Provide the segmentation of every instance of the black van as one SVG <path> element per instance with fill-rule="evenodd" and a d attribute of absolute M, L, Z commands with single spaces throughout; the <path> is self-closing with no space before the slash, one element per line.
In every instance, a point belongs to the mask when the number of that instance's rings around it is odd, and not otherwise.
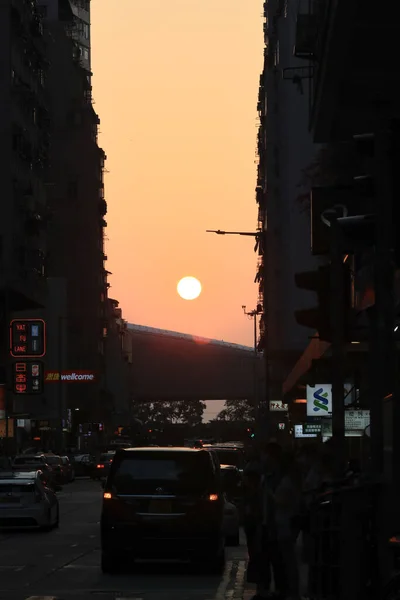
<path fill-rule="evenodd" d="M 143 558 L 152 559 L 171 558 L 190 559 L 215 572 L 222 571 L 225 563 L 223 528 L 223 511 L 224 501 L 219 472 L 209 451 L 202 449 L 166 447 L 119 449 L 115 456 L 104 488 L 101 521 L 101 546 L 102 552 L 101 565 L 103 573 L 115 573 L 127 559 Z"/>

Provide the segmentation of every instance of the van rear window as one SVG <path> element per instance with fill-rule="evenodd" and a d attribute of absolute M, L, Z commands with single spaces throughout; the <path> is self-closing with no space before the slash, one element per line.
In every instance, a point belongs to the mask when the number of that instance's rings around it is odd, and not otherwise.
<path fill-rule="evenodd" d="M 111 483 L 116 492 L 122 494 L 139 494 L 154 493 L 157 487 L 161 488 L 166 493 L 192 493 L 207 491 L 213 483 L 214 473 L 209 453 L 203 452 L 196 453 L 174 452 L 153 452 L 127 453 L 115 461 Z"/>
<path fill-rule="evenodd" d="M 18 457 L 14 459 L 14 464 L 18 465 L 29 464 L 38 464 L 42 462 L 40 458 L 35 456 L 36 457 L 28 456 L 21 456 L 23 457 Z"/>

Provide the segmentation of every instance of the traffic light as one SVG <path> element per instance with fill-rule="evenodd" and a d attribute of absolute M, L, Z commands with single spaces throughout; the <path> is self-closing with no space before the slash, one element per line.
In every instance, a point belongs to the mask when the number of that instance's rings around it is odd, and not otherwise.
<path fill-rule="evenodd" d="M 305 327 L 316 330 L 321 340 L 330 342 L 332 339 L 331 316 L 331 301 L 333 300 L 331 294 L 331 264 L 318 267 L 318 270 L 298 273 L 295 274 L 295 283 L 298 288 L 315 292 L 317 296 L 317 305 L 308 309 L 303 309 L 295 311 L 295 318 L 298 324 Z M 345 313 L 345 337 L 347 337 L 350 305 L 350 272 L 347 265 L 343 264 L 344 291 L 345 305 L 344 309 Z"/>
<path fill-rule="evenodd" d="M 253 428 L 248 427 L 246 431 L 250 438 L 254 438 L 255 436 L 255 434 Z"/>
<path fill-rule="evenodd" d="M 330 230 L 332 214 L 335 214 L 342 233 L 341 238 L 341 248 L 344 254 L 353 254 L 372 245 L 375 239 L 375 222 L 374 218 L 376 190 L 374 172 L 375 139 L 372 134 L 353 135 L 353 140 L 346 145 L 352 149 L 349 158 L 351 175 L 346 173 L 338 177 L 343 182 L 334 185 L 313 187 L 311 191 L 311 238 L 312 254 L 318 256 L 330 254 L 331 238 Z"/>

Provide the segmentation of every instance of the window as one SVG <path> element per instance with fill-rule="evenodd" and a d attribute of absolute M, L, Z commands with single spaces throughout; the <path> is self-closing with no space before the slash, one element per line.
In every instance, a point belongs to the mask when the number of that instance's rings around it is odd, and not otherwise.
<path fill-rule="evenodd" d="M 243 465 L 243 456 L 241 451 L 231 450 L 223 450 L 217 449 L 215 451 L 218 457 L 220 464 L 235 466 L 241 468 Z"/>
<path fill-rule="evenodd" d="M 62 464 L 62 461 L 60 457 L 56 456 L 46 456 L 45 459 L 46 463 L 50 465 L 58 465 Z"/>
<path fill-rule="evenodd" d="M 86 47 L 82 47 L 81 50 L 81 55 L 84 60 L 89 60 L 89 51 Z"/>
<path fill-rule="evenodd" d="M 128 452 L 115 465 L 116 469 L 112 484 L 118 493 L 125 494 L 154 492 L 155 487 L 163 487 L 167 493 L 174 493 L 180 490 L 188 492 L 193 491 L 206 491 L 213 483 L 213 469 L 209 453 L 201 451 L 197 453 L 187 452 L 145 451 L 143 452 Z"/>

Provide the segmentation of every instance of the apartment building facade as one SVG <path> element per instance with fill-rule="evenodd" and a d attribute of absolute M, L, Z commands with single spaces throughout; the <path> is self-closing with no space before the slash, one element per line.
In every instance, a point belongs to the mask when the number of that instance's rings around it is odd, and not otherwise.
<path fill-rule="evenodd" d="M 131 384 L 131 378 L 133 354 L 133 338 L 132 333 L 128 328 L 128 323 L 123 317 L 122 310 L 117 300 L 108 298 L 107 303 L 107 321 L 108 325 L 106 347 L 107 381 L 107 388 L 111 394 L 110 398 L 110 402 L 113 408 L 113 417 L 112 422 L 115 430 L 133 425 L 133 400 Z"/>
<path fill-rule="evenodd" d="M 305 180 L 304 171 L 312 162 L 315 155 L 315 147 L 308 129 L 308 117 L 309 105 L 307 75 L 304 71 L 304 63 L 294 56 L 296 29 L 296 8 L 290 0 L 267 0 L 264 4 L 264 68 L 260 78 L 258 105 L 260 124 L 258 138 L 258 153 L 259 157 L 256 199 L 259 208 L 258 225 L 263 234 L 260 238 L 259 249 L 259 266 L 257 275 L 264 312 L 260 332 L 260 347 L 266 355 L 269 369 L 269 399 L 282 399 L 282 384 L 286 376 L 306 345 L 310 332 L 298 325 L 294 316 L 295 310 L 312 306 L 314 299 L 311 294 L 298 290 L 295 285 L 294 274 L 315 267 L 315 259 L 311 256 L 309 207 L 301 203 L 310 183 Z"/>
<path fill-rule="evenodd" d="M 49 215 L 46 194 L 45 175 L 49 159 L 50 127 L 48 99 L 46 95 L 46 83 L 48 72 L 47 48 L 48 41 L 34 2 L 22 0 L 3 0 L 0 4 L 0 167 L 1 193 L 0 254 L 0 384 L 6 388 L 2 403 L 0 419 L 15 412 L 15 397 L 11 392 L 11 362 L 9 350 L 9 324 L 11 319 L 27 312 L 28 316 L 46 303 L 47 250 L 46 235 Z"/>
<path fill-rule="evenodd" d="M 91 88 L 90 53 L 90 2 L 57 0 L 40 0 L 44 22 L 52 41 L 49 51 L 48 93 L 53 117 L 52 146 L 52 161 L 47 174 L 49 203 L 52 218 L 48 241 L 49 247 L 49 277 L 66 279 L 66 314 L 61 316 L 60 330 L 67 345 L 66 358 L 61 370 L 74 370 L 94 374 L 92 380 L 68 386 L 65 409 L 79 413 L 79 424 L 105 422 L 109 418 L 108 403 L 109 394 L 106 390 L 105 361 L 107 279 L 104 245 L 107 205 L 104 195 L 104 171 L 106 156 L 98 144 L 98 131 L 99 119 L 93 108 Z"/>

